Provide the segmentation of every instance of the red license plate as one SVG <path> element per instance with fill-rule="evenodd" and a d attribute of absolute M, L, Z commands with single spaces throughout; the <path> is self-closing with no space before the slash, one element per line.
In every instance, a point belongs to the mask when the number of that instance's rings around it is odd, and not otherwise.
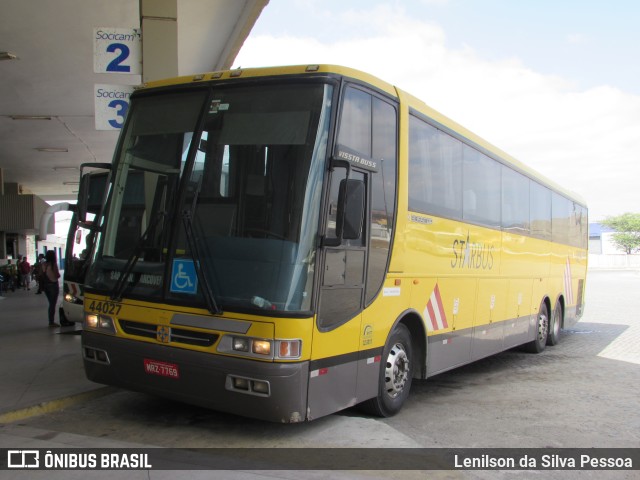
<path fill-rule="evenodd" d="M 168 363 L 150 359 L 144 359 L 144 368 L 146 373 L 149 374 L 156 375 L 178 379 L 179 377 L 179 369 L 177 364 Z"/>

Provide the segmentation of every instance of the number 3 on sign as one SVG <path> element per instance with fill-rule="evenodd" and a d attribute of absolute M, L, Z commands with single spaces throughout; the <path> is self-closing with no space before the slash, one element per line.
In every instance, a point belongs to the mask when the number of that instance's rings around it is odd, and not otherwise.
<path fill-rule="evenodd" d="M 114 128 L 119 129 L 123 127 L 129 105 L 128 101 L 122 100 L 113 100 L 107 105 L 111 108 L 115 109 L 115 115 L 121 120 L 109 120 L 108 123 Z"/>
<path fill-rule="evenodd" d="M 120 129 L 123 127 L 127 114 L 129 106 L 129 98 L 133 90 L 133 86 L 125 85 L 95 84 L 94 88 L 95 102 L 95 122 L 97 130 L 109 130 Z"/>

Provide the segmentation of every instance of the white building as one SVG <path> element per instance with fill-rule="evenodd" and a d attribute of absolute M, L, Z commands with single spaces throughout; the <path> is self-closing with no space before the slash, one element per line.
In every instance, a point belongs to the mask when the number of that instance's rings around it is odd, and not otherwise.
<path fill-rule="evenodd" d="M 631 268 L 636 269 L 640 268 L 640 255 L 636 254 L 627 255 L 626 253 L 617 247 L 613 241 L 613 236 L 616 232 L 610 228 L 598 223 L 589 223 L 589 268 L 599 268 L 603 269 L 612 268 Z"/>

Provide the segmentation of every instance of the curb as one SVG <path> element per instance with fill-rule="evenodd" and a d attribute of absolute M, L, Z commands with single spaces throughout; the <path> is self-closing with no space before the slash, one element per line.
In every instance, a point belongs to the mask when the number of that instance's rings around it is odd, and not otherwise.
<path fill-rule="evenodd" d="M 46 402 L 12 411 L 5 412 L 0 414 L 0 425 L 27 419 L 41 415 L 54 412 L 83 402 L 111 394 L 119 390 L 114 387 L 103 387 L 97 389 Z"/>

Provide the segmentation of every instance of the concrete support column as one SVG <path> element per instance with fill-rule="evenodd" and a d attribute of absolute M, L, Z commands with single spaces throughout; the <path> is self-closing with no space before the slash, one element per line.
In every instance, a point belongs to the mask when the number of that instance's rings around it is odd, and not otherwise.
<path fill-rule="evenodd" d="M 177 22 L 178 0 L 140 0 L 140 8 L 142 35 L 142 46 L 143 68 L 142 81 L 145 82 L 170 77 L 178 76 L 178 33 Z"/>

